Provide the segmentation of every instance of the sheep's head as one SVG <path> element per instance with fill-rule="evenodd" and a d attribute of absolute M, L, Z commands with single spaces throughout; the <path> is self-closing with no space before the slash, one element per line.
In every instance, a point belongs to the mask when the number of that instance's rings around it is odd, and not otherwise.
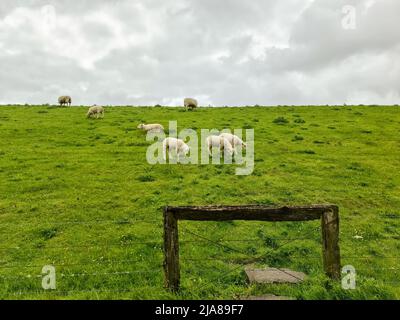
<path fill-rule="evenodd" d="M 143 129 L 144 128 L 144 124 L 140 124 L 136 127 L 139 129 Z"/>
<path fill-rule="evenodd" d="M 182 148 L 183 154 L 186 155 L 189 153 L 190 149 L 188 145 L 186 144 L 184 144 Z"/>

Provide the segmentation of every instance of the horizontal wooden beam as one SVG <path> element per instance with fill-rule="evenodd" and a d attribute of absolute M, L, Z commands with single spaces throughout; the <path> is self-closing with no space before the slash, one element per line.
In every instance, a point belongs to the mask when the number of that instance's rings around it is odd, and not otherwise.
<path fill-rule="evenodd" d="M 211 221 L 244 220 L 271 221 L 304 221 L 321 219 L 321 216 L 327 211 L 332 210 L 337 211 L 338 207 L 335 205 L 328 204 L 324 205 L 298 206 L 292 206 L 276 207 L 255 205 L 235 206 L 199 206 L 165 207 L 165 213 L 173 214 L 175 219 L 182 220 Z"/>

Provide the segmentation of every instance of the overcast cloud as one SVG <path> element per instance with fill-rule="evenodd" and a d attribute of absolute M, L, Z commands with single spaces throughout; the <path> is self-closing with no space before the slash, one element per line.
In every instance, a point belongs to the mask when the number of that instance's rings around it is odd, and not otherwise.
<path fill-rule="evenodd" d="M 60 0 L 0 0 L 0 103 L 56 103 L 58 95 L 71 95 L 75 104 L 134 105 L 181 105 L 184 97 L 197 97 L 201 105 L 241 105 L 316 104 L 393 104 L 400 103 L 400 0 L 250 0 L 83 0 L 78 1 Z M 356 14 L 355 29 L 342 28 L 346 14 L 342 11 L 345 5 L 355 6 Z"/>

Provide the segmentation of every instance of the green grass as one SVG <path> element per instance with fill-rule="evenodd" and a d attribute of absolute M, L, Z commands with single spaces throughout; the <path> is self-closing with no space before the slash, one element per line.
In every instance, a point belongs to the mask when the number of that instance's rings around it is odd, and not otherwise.
<path fill-rule="evenodd" d="M 60 108 L 48 106 L 2 106 L 0 114 L 0 299 L 98 299 L 111 298 L 134 299 L 229 299 L 248 295 L 272 293 L 303 299 L 400 299 L 400 137 L 400 111 L 399 107 L 345 106 L 341 107 L 205 108 L 188 113 L 176 108 L 107 108 L 105 118 L 100 120 L 85 119 L 86 107 Z M 320 226 L 318 222 L 290 223 L 232 222 L 180 222 L 182 290 L 176 295 L 163 290 L 162 249 L 162 207 L 166 205 L 253 204 L 279 205 L 333 203 L 339 205 L 341 222 L 340 241 L 343 265 L 350 264 L 357 269 L 357 290 L 346 290 L 324 276 L 321 260 Z M 135 128 L 139 122 L 159 122 L 167 128 L 169 120 L 178 120 L 178 129 L 195 128 L 198 133 L 201 128 L 255 128 L 255 170 L 251 176 L 235 176 L 235 165 L 148 165 L 145 158 L 147 146 L 144 134 Z M 308 279 L 300 285 L 247 285 L 243 270 L 246 264 L 290 268 L 307 273 Z M 42 265 L 55 264 L 57 272 L 57 292 L 42 292 L 40 276 Z M 222 247 L 213 242 L 227 240 Z"/>

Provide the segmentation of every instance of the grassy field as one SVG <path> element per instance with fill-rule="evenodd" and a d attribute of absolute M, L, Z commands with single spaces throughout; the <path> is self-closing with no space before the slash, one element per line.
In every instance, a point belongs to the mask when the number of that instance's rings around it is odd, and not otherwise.
<path fill-rule="evenodd" d="M 290 296 L 300 299 L 400 299 L 400 108 L 396 107 L 341 106 L 337 107 L 207 108 L 185 113 L 181 108 L 151 108 L 109 107 L 103 120 L 85 119 L 86 107 L 61 108 L 49 106 L 2 106 L 0 113 L 0 299 L 211 299 L 228 299 L 268 293 Z M 326 279 L 322 267 L 319 222 L 289 223 L 231 222 L 182 222 L 180 226 L 182 290 L 176 295 L 163 290 L 162 251 L 162 207 L 166 205 L 255 204 L 279 205 L 331 203 L 339 205 L 341 221 L 340 243 L 343 265 L 352 264 L 357 270 L 357 290 L 343 290 L 339 284 Z M 148 165 L 145 157 L 148 144 L 143 133 L 136 129 L 137 124 L 143 122 L 157 122 L 167 126 L 169 120 L 178 120 L 178 129 L 192 128 L 200 132 L 200 128 L 255 128 L 255 169 L 251 176 L 235 176 L 235 165 Z M 243 267 L 249 263 L 261 266 L 286 267 L 305 272 L 309 277 L 299 285 L 247 285 Z M 55 265 L 57 273 L 57 290 L 43 292 L 41 273 L 43 265 Z M 281 116 L 286 120 L 273 121 Z"/>

